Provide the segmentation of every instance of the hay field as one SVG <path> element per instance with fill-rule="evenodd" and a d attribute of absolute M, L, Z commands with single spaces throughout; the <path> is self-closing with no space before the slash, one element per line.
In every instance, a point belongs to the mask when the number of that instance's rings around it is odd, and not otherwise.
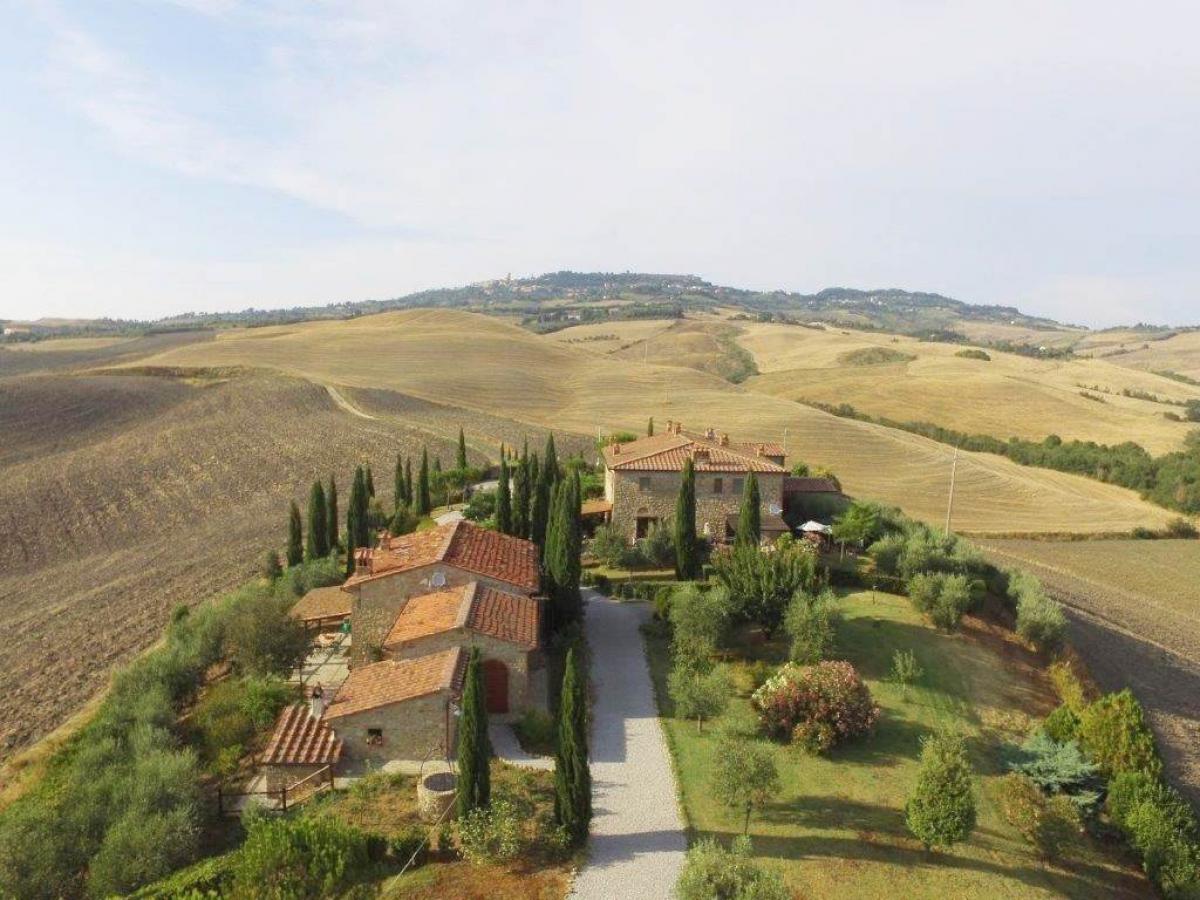
<path fill-rule="evenodd" d="M 746 382 L 749 388 L 783 398 L 813 400 L 830 404 L 848 403 L 864 413 L 901 420 L 918 420 L 973 433 L 1040 440 L 1049 434 L 1113 444 L 1133 439 L 1155 454 L 1177 450 L 1193 424 L 1168 421 L 1163 412 L 1181 412 L 1177 406 L 1122 396 L 1123 389 L 1142 391 L 1166 400 L 1183 401 L 1200 397 L 1200 389 L 1145 372 L 1124 368 L 1099 359 L 1040 360 L 990 350 L 991 362 L 958 357 L 961 347 L 865 332 L 809 329 L 769 324 L 749 324 L 738 342 L 754 355 L 761 375 Z M 846 365 L 846 354 L 873 349 L 914 355 L 912 361 L 872 365 Z M 1083 389 L 1104 402 L 1082 396 Z"/>
<path fill-rule="evenodd" d="M 1073 542 L 986 540 L 977 542 L 997 564 L 1024 567 L 1040 578 L 1070 610 L 1072 641 L 1105 689 L 1116 690 L 1130 685 L 1145 703 L 1171 773 L 1200 804 L 1200 745 L 1195 738 L 1200 716 L 1200 540 L 1106 540 Z"/>
<path fill-rule="evenodd" d="M 223 333 L 208 343 L 177 348 L 144 360 L 146 365 L 271 367 L 289 374 L 352 389 L 389 390 L 474 411 L 587 436 L 616 429 L 641 430 L 650 416 L 727 429 L 735 438 L 784 440 L 791 456 L 836 470 L 848 491 L 894 503 L 931 522 L 944 521 L 952 452 L 949 447 L 912 435 L 828 415 L 793 402 L 746 389 L 692 369 L 613 359 L 479 315 L 452 310 L 419 310 L 382 314 L 344 322 L 325 322 Z M 1137 525 L 1162 526 L 1170 517 L 1167 512 L 1144 502 L 1129 491 L 1066 474 L 1018 466 L 1003 458 L 982 454 L 963 454 L 959 461 L 954 526 L 977 533 L 1126 531 Z"/>
<path fill-rule="evenodd" d="M 1130 350 L 1105 358 L 1109 362 L 1117 366 L 1154 371 L 1169 370 L 1181 373 L 1195 379 L 1200 379 L 1200 331 L 1180 333 L 1165 340 L 1133 340 L 1118 344 L 1117 348 Z"/>

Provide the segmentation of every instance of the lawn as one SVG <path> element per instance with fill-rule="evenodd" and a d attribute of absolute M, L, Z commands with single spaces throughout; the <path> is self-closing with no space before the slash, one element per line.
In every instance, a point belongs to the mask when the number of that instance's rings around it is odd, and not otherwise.
<path fill-rule="evenodd" d="M 902 596 L 864 592 L 843 597 L 837 656 L 848 659 L 861 671 L 883 712 L 874 735 L 859 743 L 834 750 L 830 758 L 810 757 L 780 744 L 774 750 L 782 787 L 777 798 L 750 821 L 755 854 L 779 870 L 800 896 L 992 897 L 1005 896 L 1148 896 L 1150 888 L 1133 865 L 1091 841 L 1082 841 L 1070 864 L 1044 865 L 1001 816 L 993 796 L 1006 744 L 1021 741 L 1033 721 L 1055 704 L 1034 660 L 998 630 L 969 618 L 963 634 L 942 635 L 923 623 Z M 724 716 L 699 735 L 695 723 L 673 719 L 665 688 L 669 652 L 664 638 L 647 637 L 647 648 L 693 838 L 712 834 L 725 841 L 740 831 L 740 817 L 714 801 L 708 783 L 719 729 L 748 719 L 752 660 L 778 661 L 785 650 L 781 643 L 754 642 L 745 634 L 731 658 L 740 691 Z M 916 776 L 920 737 L 939 725 L 956 729 L 966 736 L 978 778 L 979 820 L 971 840 L 944 853 L 927 854 L 906 832 L 902 807 Z M 920 684 L 905 690 L 887 680 L 894 651 L 912 649 L 925 672 Z"/>

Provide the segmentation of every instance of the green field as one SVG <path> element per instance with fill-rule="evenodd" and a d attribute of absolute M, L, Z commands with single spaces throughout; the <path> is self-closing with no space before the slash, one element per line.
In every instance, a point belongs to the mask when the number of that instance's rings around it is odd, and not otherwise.
<path fill-rule="evenodd" d="M 776 799 L 750 821 L 756 856 L 780 870 L 798 897 L 1117 897 L 1149 895 L 1149 887 L 1137 871 L 1092 843 L 1081 844 L 1069 864 L 1045 865 L 1001 817 L 993 795 L 1005 744 L 1021 741 L 1035 718 L 1047 712 L 1054 702 L 1033 658 L 996 632 L 970 619 L 963 634 L 945 636 L 923 623 L 903 597 L 858 592 L 845 598 L 837 654 L 857 665 L 883 711 L 876 733 L 865 741 L 835 750 L 830 758 L 815 758 L 781 745 L 774 750 L 783 788 Z M 903 805 L 916 776 L 920 737 L 936 726 L 952 727 L 966 735 L 978 777 L 979 821 L 971 840 L 944 853 L 926 854 L 904 829 Z M 759 643 L 733 662 L 742 691 L 723 718 L 698 735 L 695 723 L 673 719 L 666 694 L 667 644 L 662 638 L 647 638 L 648 652 L 681 785 L 682 801 L 695 838 L 711 834 L 726 840 L 740 831 L 740 818 L 713 800 L 708 782 L 720 728 L 748 717 L 749 657 L 777 660 L 783 647 Z M 904 691 L 886 680 L 896 649 L 912 649 L 925 671 L 922 684 Z"/>

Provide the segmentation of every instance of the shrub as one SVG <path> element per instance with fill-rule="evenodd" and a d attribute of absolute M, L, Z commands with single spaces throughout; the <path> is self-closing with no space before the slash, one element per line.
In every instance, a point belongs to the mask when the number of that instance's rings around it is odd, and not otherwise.
<path fill-rule="evenodd" d="M 1074 741 L 1056 742 L 1042 730 L 1037 730 L 1021 747 L 1020 757 L 1008 765 L 1011 770 L 1028 778 L 1045 794 L 1067 796 L 1081 813 L 1092 813 L 1101 797 L 1101 785 L 1097 766 L 1086 759 Z"/>
<path fill-rule="evenodd" d="M 702 731 L 702 724 L 705 719 L 712 719 L 724 711 L 733 692 L 732 682 L 724 666 L 718 666 L 706 672 L 677 664 L 668 677 L 668 691 L 672 699 L 677 717 L 697 720 L 698 731 Z"/>
<path fill-rule="evenodd" d="M 654 523 L 649 529 L 646 537 L 639 542 L 638 550 L 642 558 L 649 564 L 658 568 L 664 568 L 673 566 L 675 561 L 675 551 L 672 530 L 668 523 Z"/>
<path fill-rule="evenodd" d="M 785 665 L 752 694 L 751 702 L 768 734 L 778 738 L 792 738 L 798 726 L 803 726 L 800 735 L 807 743 L 810 734 L 821 733 L 825 749 L 869 733 L 878 717 L 880 708 L 874 703 L 867 687 L 851 664 L 844 661 L 826 661 L 812 666 Z"/>
<path fill-rule="evenodd" d="M 1048 675 L 1052 686 L 1063 705 L 1078 715 L 1086 708 L 1091 699 L 1090 693 L 1070 662 L 1065 660 L 1061 660 L 1049 666 Z"/>
<path fill-rule="evenodd" d="M 822 661 L 833 650 L 838 622 L 840 617 L 834 605 L 834 595 L 829 590 L 815 596 L 802 593 L 794 595 L 784 615 L 784 628 L 791 640 L 790 661 L 800 664 L 812 664 Z"/>
<path fill-rule="evenodd" d="M 402 535 L 414 532 L 420 523 L 421 517 L 406 504 L 400 504 L 396 509 L 389 523 L 389 531 L 394 535 Z"/>
<path fill-rule="evenodd" d="M 757 623 L 769 639 L 782 622 L 788 604 L 797 592 L 812 590 L 817 581 L 816 552 L 804 541 L 788 549 L 777 548 L 771 552 L 764 552 L 756 546 L 742 545 L 720 555 L 716 560 L 715 572 L 718 579 L 728 590 L 735 610 L 745 620 Z"/>
<path fill-rule="evenodd" d="M 915 653 L 911 650 L 904 651 L 896 650 L 893 655 L 893 660 L 891 674 L 892 681 L 904 688 L 908 687 L 916 683 L 923 677 L 924 673 L 916 658 Z"/>
<path fill-rule="evenodd" d="M 971 770 L 962 736 L 944 733 L 930 736 L 923 740 L 917 782 L 905 808 L 906 826 L 927 850 L 937 847 L 946 847 L 965 840 L 974 828 L 976 817 L 976 807 L 971 780 Z"/>
<path fill-rule="evenodd" d="M 246 674 L 287 674 L 303 660 L 308 648 L 308 636 L 301 622 L 287 614 L 292 603 L 272 597 L 247 593 L 236 600 L 230 613 L 229 634 L 229 649 L 232 661 L 239 671 Z"/>
<path fill-rule="evenodd" d="M 411 825 L 400 833 L 391 837 L 388 842 L 388 853 L 399 865 L 406 865 L 412 858 L 414 868 L 425 864 L 428 844 L 426 830 L 416 825 Z"/>
<path fill-rule="evenodd" d="M 522 714 L 515 727 L 523 747 L 530 752 L 547 754 L 553 751 L 556 732 L 556 724 L 554 718 L 546 711 L 533 707 L 528 707 Z"/>
<path fill-rule="evenodd" d="M 1069 707 L 1065 704 L 1061 704 L 1048 715 L 1042 724 L 1042 729 L 1050 739 L 1060 743 L 1076 740 L 1079 719 L 1078 715 Z"/>
<path fill-rule="evenodd" d="M 1170 809 L 1151 801 L 1143 801 L 1135 806 L 1125 818 L 1125 830 L 1131 844 L 1142 857 L 1143 867 L 1151 879 L 1167 897 L 1195 897 L 1200 889 L 1200 848 L 1197 844 L 1195 834 L 1181 831 Z"/>
<path fill-rule="evenodd" d="M 125 894 L 140 885 L 160 879 L 194 859 L 198 845 L 198 831 L 192 809 L 178 806 L 164 811 L 132 808 L 106 832 L 103 843 L 89 865 L 88 888 L 91 895 L 103 897 Z"/>
<path fill-rule="evenodd" d="M 495 514 L 497 496 L 495 491 L 480 491 L 474 492 L 463 511 L 464 517 L 476 522 L 483 522 L 492 518 Z"/>
<path fill-rule="evenodd" d="M 791 895 L 778 874 L 760 867 L 751 860 L 752 848 L 749 838 L 743 835 L 734 839 L 731 850 L 727 850 L 712 838 L 702 839 L 688 850 L 686 860 L 675 890 L 675 896 L 682 900 L 788 900 Z"/>
<path fill-rule="evenodd" d="M 1040 582 L 1024 571 L 1010 573 L 1008 581 L 1008 594 L 1015 604 L 1017 633 L 1040 651 L 1052 650 L 1060 646 L 1065 636 L 1067 623 L 1061 605 L 1046 594 Z"/>
<path fill-rule="evenodd" d="M 693 584 L 685 584 L 670 591 L 669 615 L 672 627 L 672 653 L 675 665 L 706 672 L 712 666 L 711 657 L 723 641 L 732 613 L 729 591 L 721 587 L 705 590 Z"/>
<path fill-rule="evenodd" d="M 1107 694 L 1086 707 L 1081 714 L 1077 732 L 1081 748 L 1096 762 L 1105 776 L 1109 778 L 1124 772 L 1142 771 L 1155 778 L 1161 777 L 1162 765 L 1153 735 L 1148 726 L 1142 707 L 1128 688 L 1118 693 Z"/>
<path fill-rule="evenodd" d="M 606 525 L 600 525 L 596 530 L 588 545 L 588 550 L 591 555 L 604 564 L 611 567 L 624 567 L 626 558 L 631 548 L 628 542 L 620 532 L 612 526 Z"/>
<path fill-rule="evenodd" d="M 1043 858 L 1049 860 L 1059 858 L 1074 841 L 1079 829 L 1078 811 L 1067 797 L 1059 796 L 1048 799 L 1031 779 L 1018 773 L 1011 773 L 1000 780 L 998 788 L 1000 805 L 1006 820 L 1021 833 L 1025 840 L 1035 847 Z"/>
<path fill-rule="evenodd" d="M 346 886 L 352 878 L 368 865 L 367 835 L 361 831 L 332 819 L 303 817 L 296 819 L 257 817 L 250 821 L 246 840 L 237 856 L 234 874 L 234 893 L 241 896 L 298 897 L 335 895 Z"/>
<path fill-rule="evenodd" d="M 477 807 L 469 811 L 458 823 L 460 849 L 464 858 L 475 864 L 484 864 L 511 859 L 518 855 L 522 846 L 521 817 L 515 805 L 506 798 L 493 799 L 489 807 Z"/>
<path fill-rule="evenodd" d="M 907 588 L 910 599 L 915 609 L 929 617 L 936 627 L 950 632 L 957 628 L 963 615 L 972 607 L 973 603 L 970 581 L 963 575 L 949 575 L 937 572 L 921 572 L 909 578 Z"/>

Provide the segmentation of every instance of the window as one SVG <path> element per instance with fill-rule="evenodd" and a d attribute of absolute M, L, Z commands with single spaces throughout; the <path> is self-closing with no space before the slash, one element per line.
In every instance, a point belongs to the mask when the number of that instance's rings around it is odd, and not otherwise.
<path fill-rule="evenodd" d="M 719 495 L 723 493 L 723 479 L 718 477 L 713 479 L 712 492 L 715 495 Z"/>
<path fill-rule="evenodd" d="M 636 518 L 635 529 L 635 535 L 636 539 L 642 539 L 648 536 L 651 527 L 660 521 L 657 517 L 640 515 Z"/>
<path fill-rule="evenodd" d="M 738 495 L 742 494 L 744 490 L 744 479 L 740 478 L 734 478 L 732 481 L 732 492 Z"/>
<path fill-rule="evenodd" d="M 651 478 L 648 476 L 644 476 L 638 478 L 638 487 L 640 492 L 647 492 L 651 490 Z"/>
<path fill-rule="evenodd" d="M 381 746 L 383 743 L 383 734 L 381 728 L 368 728 L 367 733 L 366 744 L 370 746 Z"/>

